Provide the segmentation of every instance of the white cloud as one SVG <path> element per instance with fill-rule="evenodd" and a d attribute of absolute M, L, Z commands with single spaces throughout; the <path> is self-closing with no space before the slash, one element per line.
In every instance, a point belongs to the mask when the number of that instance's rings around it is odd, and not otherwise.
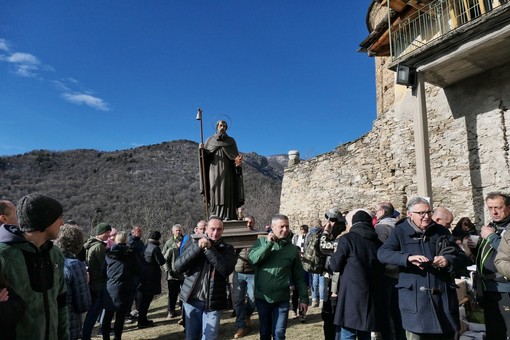
<path fill-rule="evenodd" d="M 12 54 L 6 59 L 8 62 L 22 64 L 38 65 L 41 63 L 40 62 L 37 57 L 31 54 L 22 52 L 16 52 Z"/>
<path fill-rule="evenodd" d="M 78 105 L 86 105 L 95 109 L 105 111 L 109 111 L 110 109 L 107 103 L 103 99 L 87 94 L 83 93 L 73 94 L 67 93 L 63 93 L 62 96 L 65 100 Z"/>
<path fill-rule="evenodd" d="M 7 41 L 5 39 L 1 39 L 0 37 L 0 50 L 5 51 L 9 51 L 9 47 Z"/>
<path fill-rule="evenodd" d="M 34 65 L 28 64 L 17 64 L 15 69 L 15 73 L 20 76 L 31 78 L 29 77 L 36 77 L 37 75 L 38 67 Z"/>
<path fill-rule="evenodd" d="M 51 82 L 55 87 L 58 91 L 65 93 L 65 92 L 69 93 L 90 92 L 82 88 L 78 80 L 75 79 L 70 77 L 66 77 L 68 78 L 63 78 L 56 80 L 51 81 Z"/>
<path fill-rule="evenodd" d="M 61 92 L 61 97 L 68 102 L 79 105 L 85 105 L 98 110 L 105 111 L 110 111 L 109 105 L 102 99 L 89 94 L 93 92 L 81 87 L 79 81 L 73 78 L 68 77 L 57 80 L 51 80 L 47 79 L 43 72 L 55 72 L 55 69 L 50 65 L 44 64 L 33 54 L 22 52 L 12 51 L 7 40 L 0 38 L 0 62 L 6 62 L 11 64 L 12 70 L 18 76 L 29 78 L 37 78 L 44 81 L 47 81 L 52 84 L 58 92 Z M 39 75 L 40 72 L 44 75 Z"/>
<path fill-rule="evenodd" d="M 49 65 L 42 65 L 42 70 L 48 72 L 56 72 L 55 68 L 53 66 Z"/>
<path fill-rule="evenodd" d="M 79 81 L 71 77 L 69 77 L 65 78 L 66 81 L 70 83 L 75 85 L 79 85 Z"/>
<path fill-rule="evenodd" d="M 20 76 L 25 77 L 36 77 L 41 63 L 38 58 L 33 55 L 28 53 L 19 52 L 15 52 L 9 55 L 0 55 L 0 60 L 8 62 L 14 65 L 14 73 Z M 4 44 L 6 46 L 5 40 L 0 41 L 0 49 L 1 51 Z M 9 49 L 4 49 L 6 52 Z"/>
<path fill-rule="evenodd" d="M 64 81 L 58 80 L 54 80 L 50 82 L 54 85 L 54 87 L 60 92 L 70 92 L 71 90 L 65 83 Z"/>

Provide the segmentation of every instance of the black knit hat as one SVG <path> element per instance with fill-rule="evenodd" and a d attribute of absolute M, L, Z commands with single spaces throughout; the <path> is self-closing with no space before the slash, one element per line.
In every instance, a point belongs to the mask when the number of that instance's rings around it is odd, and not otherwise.
<path fill-rule="evenodd" d="M 33 193 L 23 197 L 18 201 L 16 211 L 18 224 L 22 232 L 38 231 L 42 232 L 56 221 L 63 213 L 63 207 L 56 199 L 39 193 Z"/>
<path fill-rule="evenodd" d="M 359 210 L 353 215 L 352 219 L 352 223 L 353 225 L 358 222 L 362 222 L 372 224 L 372 218 L 367 212 L 363 210 Z"/>
<path fill-rule="evenodd" d="M 153 231 L 150 235 L 150 239 L 152 239 L 158 241 L 159 241 L 161 237 L 161 233 L 158 231 Z"/>

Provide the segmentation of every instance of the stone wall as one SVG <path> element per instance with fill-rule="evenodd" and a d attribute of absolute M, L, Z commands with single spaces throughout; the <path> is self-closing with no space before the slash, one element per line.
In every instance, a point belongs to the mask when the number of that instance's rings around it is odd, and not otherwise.
<path fill-rule="evenodd" d="M 376 78 L 376 89 L 377 117 L 379 117 L 386 112 L 392 109 L 393 105 L 395 101 L 395 72 L 388 69 L 388 65 L 390 62 L 390 58 L 375 58 Z"/>
<path fill-rule="evenodd" d="M 411 90 L 399 85 L 394 85 L 394 73 L 385 68 L 386 59 L 376 58 L 376 75 L 377 117 L 370 132 L 355 141 L 341 145 L 332 151 L 302 162 L 287 169 L 283 177 L 280 211 L 290 217 L 292 227 L 309 223 L 312 218 L 323 218 L 325 210 L 336 204 L 342 211 L 357 208 L 372 209 L 377 201 L 390 200 L 398 210 L 405 211 L 406 201 L 417 194 L 413 126 L 414 102 Z M 469 216 L 479 227 L 488 220 L 484 205 L 483 195 L 495 190 L 510 191 L 510 158 L 509 154 L 510 124 L 510 80 L 510 66 L 506 66 L 444 89 L 429 85 L 426 86 L 432 181 L 434 206 L 448 207 L 455 215 L 454 224 L 460 217 Z"/>

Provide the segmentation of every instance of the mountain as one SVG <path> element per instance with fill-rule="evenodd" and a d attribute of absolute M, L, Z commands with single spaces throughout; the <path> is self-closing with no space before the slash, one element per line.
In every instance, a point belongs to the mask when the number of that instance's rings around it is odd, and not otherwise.
<path fill-rule="evenodd" d="M 205 217 L 205 207 L 199 189 L 198 144 L 187 140 L 179 140 L 158 144 L 111 152 L 104 152 L 93 150 L 76 150 L 57 152 L 45 150 L 34 151 L 20 155 L 0 157 L 0 197 L 15 202 L 23 195 L 37 191 L 51 196 L 59 200 L 64 206 L 64 220 L 73 219 L 87 230 L 101 221 L 109 222 L 118 229 L 125 230 L 136 224 L 140 224 L 147 231 L 171 227 L 174 223 L 181 223 L 186 231 L 191 230 L 198 220 Z M 243 171 L 245 191 L 245 213 L 253 215 L 256 219 L 259 229 L 269 223 L 271 218 L 279 209 L 281 186 L 283 171 L 287 161 L 284 155 L 269 158 L 253 153 L 245 153 Z"/>

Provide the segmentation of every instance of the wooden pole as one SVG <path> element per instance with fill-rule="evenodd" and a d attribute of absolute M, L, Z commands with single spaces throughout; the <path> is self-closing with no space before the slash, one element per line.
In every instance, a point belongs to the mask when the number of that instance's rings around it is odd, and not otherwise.
<path fill-rule="evenodd" d="M 205 166 L 205 152 L 203 146 L 204 142 L 203 138 L 202 109 L 198 108 L 196 119 L 200 121 L 200 142 L 202 147 L 199 148 L 199 155 L 201 167 L 200 173 L 202 185 L 204 192 L 205 214 L 205 220 L 208 220 L 209 216 L 208 209 L 208 191 L 206 179 Z"/>

